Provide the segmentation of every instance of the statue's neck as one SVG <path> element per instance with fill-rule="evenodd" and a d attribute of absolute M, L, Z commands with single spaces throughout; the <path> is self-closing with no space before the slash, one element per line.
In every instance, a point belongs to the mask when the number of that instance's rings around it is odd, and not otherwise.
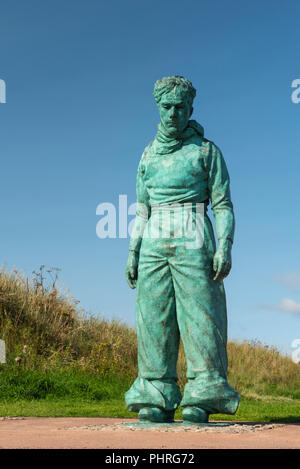
<path fill-rule="evenodd" d="M 161 121 L 158 127 L 159 133 L 164 137 L 168 139 L 175 140 L 173 139 L 178 140 L 183 138 L 183 135 L 185 131 L 188 126 L 182 131 L 173 131 L 171 132 L 166 129 Z"/>

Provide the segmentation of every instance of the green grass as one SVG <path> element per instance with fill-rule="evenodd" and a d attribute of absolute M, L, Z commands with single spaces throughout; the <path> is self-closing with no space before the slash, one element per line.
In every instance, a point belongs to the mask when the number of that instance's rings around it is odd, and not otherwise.
<path fill-rule="evenodd" d="M 124 395 L 132 383 L 132 379 L 128 376 L 119 374 L 111 375 L 107 374 L 99 375 L 84 372 L 59 369 L 47 372 L 39 370 L 30 370 L 18 369 L 1 365 L 0 370 L 0 416 L 63 417 L 69 416 L 78 417 L 113 417 L 136 418 L 137 414 L 128 412 L 125 406 Z M 283 422 L 300 422 L 300 400 L 283 397 L 261 396 L 256 399 L 242 398 L 237 413 L 233 416 L 219 414 L 210 416 L 212 420 Z M 176 412 L 175 418 L 181 419 L 181 409 Z"/>
<path fill-rule="evenodd" d="M 296 401 L 291 400 L 290 402 L 272 400 L 268 401 L 264 401 L 242 398 L 238 411 L 234 416 L 222 415 L 212 415 L 211 418 L 216 420 L 247 421 L 291 423 L 300 423 L 300 400 Z"/>
<path fill-rule="evenodd" d="M 125 406 L 124 398 L 99 401 L 85 401 L 77 399 L 48 399 L 30 400 L 0 401 L 0 416 L 6 416 L 33 417 L 100 417 L 137 418 L 137 414 L 128 412 Z M 237 413 L 233 416 L 219 414 L 210 416 L 210 420 L 221 420 L 238 421 L 294 423 L 300 423 L 300 401 L 296 402 L 267 402 L 251 400 L 242 398 Z M 177 410 L 175 416 L 176 419 L 181 419 L 181 410 Z"/>
<path fill-rule="evenodd" d="M 115 374 L 111 374 L 97 375 L 80 371 L 61 370 L 60 369 L 49 372 L 44 372 L 40 370 L 28 370 L 16 369 L 12 367 L 6 367 L 2 365 L 0 368 L 0 401 L 9 400 L 9 401 L 22 400 L 50 400 L 57 399 L 99 401 L 111 399 L 118 399 L 130 387 L 130 378 L 125 375 Z"/>
<path fill-rule="evenodd" d="M 111 417 L 117 417 L 134 418 L 135 414 L 127 411 L 123 400 L 114 399 L 99 401 L 87 401 L 71 399 L 42 399 L 40 400 L 30 400 L 0 401 L 0 416 L 7 416 L 32 417 Z"/>

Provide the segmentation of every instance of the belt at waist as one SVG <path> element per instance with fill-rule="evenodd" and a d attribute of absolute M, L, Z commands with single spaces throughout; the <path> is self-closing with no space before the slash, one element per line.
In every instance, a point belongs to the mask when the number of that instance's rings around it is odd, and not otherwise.
<path fill-rule="evenodd" d="M 166 204 L 155 204 L 151 205 L 151 213 L 159 212 L 164 211 L 170 212 L 175 211 L 189 210 L 196 211 L 202 211 L 202 210 L 206 211 L 209 202 L 207 199 L 206 201 L 198 202 L 178 202 L 170 204 L 164 203 Z"/>

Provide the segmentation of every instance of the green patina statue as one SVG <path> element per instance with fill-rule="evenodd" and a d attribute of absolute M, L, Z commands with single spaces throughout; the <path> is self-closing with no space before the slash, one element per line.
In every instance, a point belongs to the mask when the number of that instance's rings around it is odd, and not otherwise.
<path fill-rule="evenodd" d="M 125 396 L 127 409 L 139 413 L 139 421 L 162 422 L 173 422 L 175 409 L 181 404 L 183 408 L 183 421 L 199 423 L 208 421 L 209 413 L 235 414 L 239 403 L 239 394 L 232 389 L 227 381 L 227 317 L 225 291 L 222 280 L 228 275 L 231 268 L 231 250 L 234 233 L 234 214 L 230 195 L 229 176 L 221 151 L 214 143 L 204 138 L 204 128 L 194 120 L 190 120 L 193 110 L 193 101 L 196 91 L 189 80 L 179 76 L 173 76 L 157 81 L 154 88 L 154 96 L 160 112 L 160 122 L 155 140 L 146 147 L 139 163 L 137 175 L 137 211 L 134 228 L 130 242 L 126 274 L 127 280 L 131 288 L 137 287 L 136 304 L 136 319 L 138 346 L 138 376 Z M 183 343 L 187 364 L 187 383 L 182 397 L 178 386 L 176 369 L 180 336 Z M 188 225 L 196 227 L 196 236 L 202 229 L 202 243 L 191 243 L 191 231 L 183 229 Z M 217 250 L 211 222 L 206 212 L 209 202 L 214 215 L 218 246 Z M 202 223 L 197 224 L 197 206 L 202 206 Z M 167 237 L 164 231 L 166 225 L 169 229 Z"/>

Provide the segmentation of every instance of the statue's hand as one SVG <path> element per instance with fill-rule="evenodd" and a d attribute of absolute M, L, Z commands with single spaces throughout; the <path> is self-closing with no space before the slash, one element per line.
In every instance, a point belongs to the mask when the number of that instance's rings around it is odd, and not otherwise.
<path fill-rule="evenodd" d="M 126 278 L 129 285 L 132 289 L 136 288 L 137 279 L 138 275 L 138 267 L 139 253 L 138 253 L 134 251 L 130 251 L 126 267 Z"/>
<path fill-rule="evenodd" d="M 214 279 L 216 281 L 222 281 L 229 273 L 231 269 L 231 247 L 232 245 L 230 241 L 225 242 L 220 244 L 214 256 L 213 263 L 213 268 L 216 273 Z"/>

